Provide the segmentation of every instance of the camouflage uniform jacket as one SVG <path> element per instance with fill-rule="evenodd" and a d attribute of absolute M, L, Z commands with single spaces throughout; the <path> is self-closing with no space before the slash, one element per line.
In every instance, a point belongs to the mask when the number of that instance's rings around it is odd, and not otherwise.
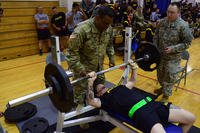
<path fill-rule="evenodd" d="M 114 53 L 112 31 L 112 27 L 110 27 L 105 31 L 101 33 L 99 31 L 95 26 L 94 23 L 94 18 L 91 18 L 81 23 L 76 27 L 69 40 L 69 54 L 68 58 L 70 67 L 75 73 L 76 74 L 80 73 L 82 71 L 88 72 L 91 71 L 98 71 L 103 69 L 104 56 L 105 56 L 106 52 L 108 56 L 110 61 L 114 61 Z"/>
<path fill-rule="evenodd" d="M 193 38 L 193 36 L 187 22 L 180 18 L 177 18 L 176 21 L 170 23 L 166 18 L 163 18 L 159 23 L 155 32 L 154 40 L 154 44 L 156 44 L 161 53 L 161 56 L 165 59 L 169 60 L 171 59 L 180 58 L 180 53 L 189 47 Z M 165 55 L 164 50 L 166 47 L 170 47 L 172 49 L 172 53 L 168 54 L 166 54 Z"/>

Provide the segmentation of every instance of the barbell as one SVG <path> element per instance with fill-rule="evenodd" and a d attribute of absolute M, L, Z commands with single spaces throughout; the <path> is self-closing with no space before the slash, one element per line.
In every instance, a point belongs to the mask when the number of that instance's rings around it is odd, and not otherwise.
<path fill-rule="evenodd" d="M 12 100 L 8 102 L 7 107 L 10 108 L 21 104 L 32 100 L 46 95 L 50 95 L 49 96 L 54 106 L 61 112 L 68 112 L 73 108 L 75 104 L 74 102 L 73 89 L 72 85 L 78 82 L 88 78 L 87 76 L 79 78 L 75 80 L 70 82 L 70 81 L 69 77 L 61 66 L 55 63 L 49 63 L 45 68 L 44 76 L 45 78 L 45 83 L 47 88 L 38 92 L 31 94 Z M 149 43 L 144 43 L 139 46 L 135 53 L 135 62 L 137 62 L 138 66 L 147 71 L 152 71 L 156 69 L 160 61 L 160 54 L 157 48 L 153 45 Z M 98 75 L 117 69 L 128 65 L 130 63 L 123 63 L 123 64 L 112 67 L 102 71 L 95 73 Z M 152 64 L 154 64 L 153 68 Z"/>

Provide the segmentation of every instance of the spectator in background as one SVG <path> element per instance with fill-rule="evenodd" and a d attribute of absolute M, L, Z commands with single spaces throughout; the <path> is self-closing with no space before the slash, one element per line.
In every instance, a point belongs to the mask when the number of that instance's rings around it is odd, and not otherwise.
<path fill-rule="evenodd" d="M 96 0 L 96 6 L 101 4 L 102 5 L 108 2 L 105 0 Z"/>
<path fill-rule="evenodd" d="M 145 20 L 150 21 L 151 11 L 149 6 L 147 9 L 146 7 L 143 11 L 144 17 Z"/>
<path fill-rule="evenodd" d="M 82 0 L 80 4 L 80 6 L 83 10 L 87 16 L 89 19 L 92 14 L 93 10 L 95 7 L 95 3 L 91 0 Z"/>
<path fill-rule="evenodd" d="M 137 9 L 138 5 L 138 4 L 137 0 L 132 0 L 130 1 L 130 5 L 135 11 Z"/>
<path fill-rule="evenodd" d="M 151 8 L 151 10 L 153 6 L 156 2 L 156 0 L 144 0 L 145 9 L 146 8 Z"/>
<path fill-rule="evenodd" d="M 150 16 L 150 20 L 153 27 L 154 28 L 156 28 L 157 21 L 160 19 L 159 16 L 158 11 L 159 13 L 159 9 L 153 8 Z"/>
<path fill-rule="evenodd" d="M 61 51 L 62 51 L 65 49 L 65 45 L 67 47 L 66 45 L 69 37 L 69 30 L 68 32 L 66 17 L 64 12 L 58 12 L 57 8 L 56 7 L 52 7 L 52 11 L 53 15 L 51 19 L 51 23 L 53 28 L 56 35 L 59 36 L 60 46 Z"/>
<path fill-rule="evenodd" d="M 157 4 L 156 3 L 152 3 L 151 7 L 151 11 L 155 11 L 159 8 L 157 8 Z"/>
<path fill-rule="evenodd" d="M 0 17 L 4 16 L 3 15 L 3 8 L 0 8 Z"/>
<path fill-rule="evenodd" d="M 142 7 L 139 6 L 134 14 L 132 22 L 133 31 L 136 32 L 137 30 L 141 30 L 145 29 L 147 24 L 144 19 L 144 17 L 142 11 L 143 11 Z"/>
<path fill-rule="evenodd" d="M 34 18 L 36 22 L 37 33 L 39 42 L 39 55 L 42 55 L 43 53 L 42 48 L 42 44 L 43 46 L 44 41 L 47 41 L 48 45 L 48 49 L 49 47 L 48 52 L 52 51 L 51 50 L 51 44 L 50 37 L 51 35 L 49 29 L 48 30 L 49 19 L 46 13 L 45 15 L 43 12 L 43 7 L 37 7 L 37 14 L 34 15 Z"/>
<path fill-rule="evenodd" d="M 127 13 L 128 19 L 127 17 L 128 21 L 128 26 L 131 26 L 133 18 L 133 16 L 135 12 L 135 10 L 131 7 L 133 6 L 128 6 L 127 9 Z"/>
<path fill-rule="evenodd" d="M 87 15 L 85 13 L 80 7 L 78 3 L 73 3 L 72 7 L 72 11 L 70 11 L 66 14 L 67 18 L 68 26 L 69 34 L 71 34 L 74 30 L 75 26 L 79 23 L 87 19 Z"/>

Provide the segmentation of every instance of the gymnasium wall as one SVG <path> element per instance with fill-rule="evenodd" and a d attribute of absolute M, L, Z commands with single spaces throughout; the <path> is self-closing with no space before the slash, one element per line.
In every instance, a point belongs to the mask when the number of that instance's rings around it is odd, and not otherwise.
<path fill-rule="evenodd" d="M 39 47 L 38 49 L 38 43 L 35 24 L 34 17 L 35 12 L 36 14 L 36 7 L 40 6 L 44 7 L 44 13 L 48 14 L 49 18 L 51 18 L 51 7 L 53 6 L 57 6 L 59 11 L 67 12 L 65 7 L 59 7 L 59 1 L 55 0 L 47 1 L 48 0 L 43 1 L 39 0 L 30 1 L 20 0 L 22 1 L 8 0 L 0 0 L 0 6 L 4 11 L 3 16 L 0 17 L 0 61 L 20 57 L 37 54 L 38 54 Z M 46 51 L 45 47 L 44 48 Z"/>

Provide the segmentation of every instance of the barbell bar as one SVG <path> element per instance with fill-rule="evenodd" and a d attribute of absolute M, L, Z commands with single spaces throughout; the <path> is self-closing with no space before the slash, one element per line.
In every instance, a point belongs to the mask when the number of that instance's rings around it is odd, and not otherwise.
<path fill-rule="evenodd" d="M 43 96 L 47 96 L 46 95 L 54 93 L 53 90 L 53 88 L 51 87 L 49 87 L 45 89 L 31 94 L 15 99 L 8 102 L 7 107 L 8 108 L 9 108 L 19 105 L 23 103 L 28 102 L 34 99 L 39 98 Z M 125 63 L 112 67 L 109 68 L 98 72 L 95 74 L 99 75 L 103 74 L 107 72 L 112 71 L 114 70 L 128 65 L 130 63 Z M 76 83 L 85 79 L 86 79 L 90 78 L 87 76 L 83 76 L 85 77 L 82 77 L 72 81 L 71 82 L 72 85 Z M 139 62 L 144 60 L 148 60 L 150 58 L 148 57 L 150 56 L 146 55 L 142 58 L 136 59 L 135 62 Z"/>
<path fill-rule="evenodd" d="M 123 64 L 108 68 L 108 69 L 103 70 L 96 73 L 98 75 L 100 75 L 107 72 L 112 71 L 114 70 L 128 65 L 130 63 L 123 63 Z M 142 58 L 136 59 L 135 62 L 137 62 L 137 63 L 144 60 L 148 60 L 149 58 L 149 56 L 148 55 L 144 55 L 144 57 Z M 71 82 L 73 84 L 82 80 L 89 78 L 90 77 L 84 76 L 86 77 L 82 77 L 75 80 Z"/>
<path fill-rule="evenodd" d="M 45 96 L 51 93 L 53 89 L 51 88 L 53 87 L 50 87 L 46 88 L 43 90 L 30 94 L 16 99 L 9 101 L 7 105 L 5 106 L 8 108 L 14 107 L 18 105 L 22 104 L 26 102 L 28 102 L 34 99 L 41 98 L 39 97 Z"/>

